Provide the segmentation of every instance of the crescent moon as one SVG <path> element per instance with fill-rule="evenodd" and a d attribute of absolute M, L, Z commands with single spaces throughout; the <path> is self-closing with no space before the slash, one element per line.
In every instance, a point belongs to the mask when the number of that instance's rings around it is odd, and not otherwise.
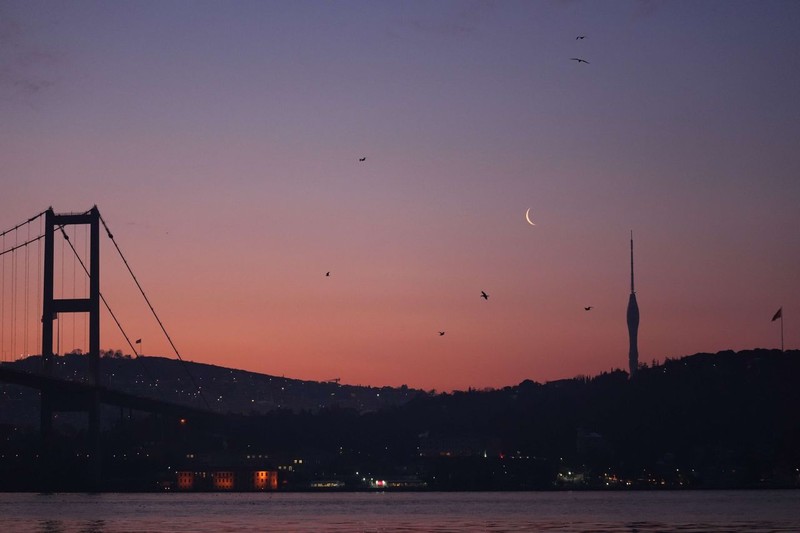
<path fill-rule="evenodd" d="M 525 218 L 529 225 L 535 226 L 535 223 L 531 221 L 530 216 L 529 218 L 530 208 L 528 208 L 525 214 Z"/>

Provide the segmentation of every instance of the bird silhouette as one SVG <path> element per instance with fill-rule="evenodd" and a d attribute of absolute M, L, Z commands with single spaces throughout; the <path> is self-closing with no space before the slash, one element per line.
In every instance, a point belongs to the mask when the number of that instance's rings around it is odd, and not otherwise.
<path fill-rule="evenodd" d="M 445 331 L 439 331 L 438 334 L 439 332 L 439 336 L 443 336 L 445 335 Z"/>
<path fill-rule="evenodd" d="M 325 276 L 328 277 L 330 276 L 330 271 L 326 272 Z"/>
<path fill-rule="evenodd" d="M 589 311 L 594 308 L 592 307 L 594 306 L 587 306 L 589 307 L 584 307 L 585 311 Z"/>
<path fill-rule="evenodd" d="M 580 35 L 576 37 L 576 40 L 580 40 L 585 39 L 586 35 Z"/>
<path fill-rule="evenodd" d="M 485 299 L 486 300 L 488 300 L 489 295 L 483 291 L 481 291 L 481 297 Z"/>
<path fill-rule="evenodd" d="M 584 63 L 589 64 L 589 62 L 583 59 L 579 58 L 571 58 L 569 59 L 574 60 L 578 62 L 579 63 Z"/>
<path fill-rule="evenodd" d="M 364 162 L 366 159 L 366 157 L 361 157 L 357 160 L 359 160 L 359 162 Z"/>

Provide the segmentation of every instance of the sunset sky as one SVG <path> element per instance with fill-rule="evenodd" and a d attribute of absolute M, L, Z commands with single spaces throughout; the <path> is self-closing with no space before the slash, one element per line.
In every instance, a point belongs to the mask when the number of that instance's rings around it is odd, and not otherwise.
<path fill-rule="evenodd" d="M 800 2 L 794 1 L 461 1 L 49 2 L 0 0 L 0 232 L 51 206 L 58 212 L 84 211 L 97 204 L 184 359 L 301 379 L 446 390 L 514 385 L 527 378 L 540 382 L 627 367 L 626 307 L 630 290 L 629 235 L 634 232 L 640 357 L 645 362 L 706 351 L 780 347 L 780 324 L 770 318 L 783 306 L 786 349 L 800 346 Z M 107 238 L 102 239 L 101 290 L 131 338 L 141 338 L 145 354 L 175 357 Z M 86 347 L 83 318 L 63 318 L 61 348 Z M 103 314 L 102 346 L 131 352 L 107 313 Z M 67 296 L 84 285 L 65 258 L 57 289 Z M 3 256 L 3 315 L 11 314 L 11 255 Z M 8 324 L 0 351 L 5 362 L 21 354 L 11 350 Z M 79 249 L 84 230 L 72 228 Z"/>

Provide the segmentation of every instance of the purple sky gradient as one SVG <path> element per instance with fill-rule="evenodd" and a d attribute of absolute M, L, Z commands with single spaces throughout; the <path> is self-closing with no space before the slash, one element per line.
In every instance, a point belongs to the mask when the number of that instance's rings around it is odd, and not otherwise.
<path fill-rule="evenodd" d="M 185 359 L 304 379 L 340 378 L 347 383 L 448 389 L 512 385 L 526 379 L 545 381 L 627 367 L 628 231 L 634 230 L 642 362 L 706 351 L 780 346 L 780 326 L 768 319 L 783 305 L 786 348 L 799 347 L 800 300 L 800 2 L 740 1 L 695 2 L 320 2 L 0 2 L 0 231 L 52 205 L 57 212 L 82 211 L 97 203 Z M 101 289 L 133 338 L 142 338 L 146 354 L 172 354 L 105 239 Z M 102 346 L 129 351 L 106 315 Z M 14 358 L 7 341 L 0 349 L 4 361 Z M 537 226 L 524 222 L 528 207 Z"/>

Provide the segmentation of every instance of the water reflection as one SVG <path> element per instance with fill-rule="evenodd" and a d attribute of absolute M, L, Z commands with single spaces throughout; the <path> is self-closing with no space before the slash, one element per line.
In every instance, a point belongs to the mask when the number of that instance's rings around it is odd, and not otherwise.
<path fill-rule="evenodd" d="M 62 522 L 58 520 L 43 520 L 40 524 L 40 529 L 41 533 L 62 533 L 66 531 Z"/>
<path fill-rule="evenodd" d="M 405 533 L 428 532 L 434 533 L 467 532 L 512 533 L 534 531 L 573 533 L 589 531 L 601 533 L 717 533 L 737 531 L 789 533 L 800 531 L 800 491 L 760 491 L 718 492 L 687 491 L 651 493 L 463 493 L 215 494 L 55 494 L 44 496 L 25 494 L 0 494 L 0 532 L 41 533 L 98 533 L 195 531 L 199 533 L 285 531 Z"/>
<path fill-rule="evenodd" d="M 78 522 L 73 524 L 68 521 L 51 519 L 40 521 L 37 533 L 66 533 L 70 532 L 83 533 L 105 533 L 108 531 L 106 527 L 106 520 L 90 520 L 83 522 Z"/>
<path fill-rule="evenodd" d="M 81 530 L 80 528 L 80 533 L 104 533 L 106 521 L 104 520 L 92 520 L 87 523 Z"/>

